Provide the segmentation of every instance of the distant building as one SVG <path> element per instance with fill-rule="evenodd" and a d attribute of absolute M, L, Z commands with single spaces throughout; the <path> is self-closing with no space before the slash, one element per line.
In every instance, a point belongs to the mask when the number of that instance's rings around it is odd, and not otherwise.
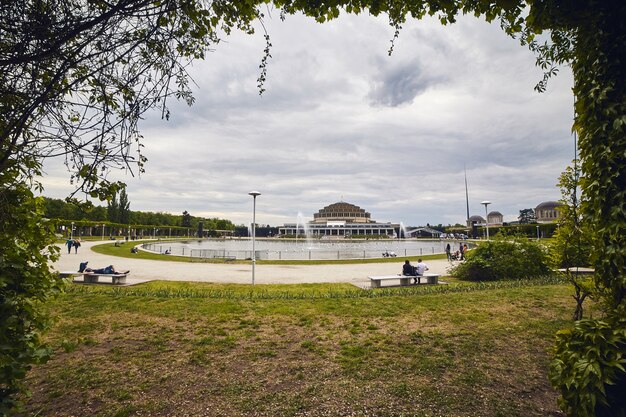
<path fill-rule="evenodd" d="M 500 212 L 496 211 L 493 211 L 489 213 L 487 217 L 489 226 L 490 225 L 501 226 L 503 223 L 503 216 Z"/>
<path fill-rule="evenodd" d="M 339 238 L 344 237 L 349 237 L 355 235 L 386 235 L 390 237 L 396 236 L 396 231 L 399 231 L 401 225 L 390 223 L 380 223 L 371 219 L 371 214 L 358 206 L 345 202 L 338 202 L 320 209 L 314 216 L 314 220 L 310 221 L 305 224 L 293 223 L 287 223 L 280 227 L 278 231 L 279 235 L 294 235 L 305 234 L 305 228 L 307 234 L 314 237 L 322 237 L 326 236 Z"/>
<path fill-rule="evenodd" d="M 442 233 L 441 231 L 427 227 L 418 227 L 418 228 L 407 230 L 406 237 L 418 237 L 437 238 L 441 237 Z"/>
<path fill-rule="evenodd" d="M 538 223 L 552 223 L 557 221 L 559 217 L 559 212 L 558 208 L 563 204 L 556 201 L 547 201 L 539 204 L 535 209 L 535 216 Z"/>
<path fill-rule="evenodd" d="M 476 215 L 472 215 L 467 221 L 467 227 L 471 227 L 470 228 L 474 225 L 481 226 L 481 225 L 485 225 L 485 220 L 482 216 Z"/>

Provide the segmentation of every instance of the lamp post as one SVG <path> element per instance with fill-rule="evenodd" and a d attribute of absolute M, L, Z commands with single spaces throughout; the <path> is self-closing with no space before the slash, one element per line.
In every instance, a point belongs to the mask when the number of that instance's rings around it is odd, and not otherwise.
<path fill-rule="evenodd" d="M 252 191 L 247 193 L 253 197 L 253 211 L 252 234 L 252 285 L 256 284 L 255 283 L 255 266 L 256 262 L 255 243 L 255 235 L 256 221 L 255 217 L 256 207 L 256 197 L 262 194 L 257 191 Z"/>
<path fill-rule="evenodd" d="M 102 240 L 104 241 L 105 228 L 105 224 L 102 224 Z"/>
<path fill-rule="evenodd" d="M 70 238 L 71 239 L 73 239 L 74 227 L 74 222 L 71 222 Z"/>
<path fill-rule="evenodd" d="M 492 203 L 489 201 L 484 201 L 480 203 L 485 206 L 485 211 L 486 217 L 485 215 L 486 233 L 486 239 L 489 240 L 489 227 L 487 207 L 487 206 Z"/>

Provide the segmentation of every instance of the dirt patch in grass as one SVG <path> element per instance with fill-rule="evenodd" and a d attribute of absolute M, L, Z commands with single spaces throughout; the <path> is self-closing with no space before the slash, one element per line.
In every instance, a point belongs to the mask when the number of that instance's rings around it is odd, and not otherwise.
<path fill-rule="evenodd" d="M 96 303 L 91 295 L 63 296 L 53 307 L 60 320 L 48 337 L 57 352 L 47 364 L 35 368 L 27 380 L 33 394 L 26 411 L 43 416 L 399 416 L 561 416 L 556 405 L 557 394 L 548 384 L 547 371 L 554 330 L 567 324 L 568 308 L 567 292 L 559 286 L 458 294 L 388 297 L 375 300 L 365 299 L 239 301 L 236 308 L 216 300 L 179 299 L 173 300 L 138 299 L 99 295 Z M 81 303 L 82 309 L 66 308 Z M 517 300 L 535 300 L 529 305 Z"/>

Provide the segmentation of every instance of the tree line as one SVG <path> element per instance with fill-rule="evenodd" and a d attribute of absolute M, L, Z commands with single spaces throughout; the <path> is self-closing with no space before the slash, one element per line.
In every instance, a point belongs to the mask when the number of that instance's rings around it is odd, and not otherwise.
<path fill-rule="evenodd" d="M 107 206 L 94 206 L 90 209 L 63 200 L 43 197 L 45 218 L 74 221 L 106 222 L 125 225 L 141 225 L 175 227 L 186 227 L 196 230 L 201 221 L 205 230 L 234 230 L 235 226 L 230 220 L 217 218 L 206 218 L 193 216 L 186 211 L 179 215 L 163 212 L 147 212 L 130 210 L 124 192 L 120 197 L 111 199 Z"/>

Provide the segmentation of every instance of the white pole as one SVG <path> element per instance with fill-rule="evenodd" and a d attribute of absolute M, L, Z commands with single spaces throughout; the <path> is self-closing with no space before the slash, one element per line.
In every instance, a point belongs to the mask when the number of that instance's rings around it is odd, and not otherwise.
<path fill-rule="evenodd" d="M 249 195 L 253 196 L 253 211 L 252 234 L 252 285 L 256 284 L 255 283 L 255 266 L 256 262 L 255 241 L 255 237 L 256 221 L 255 217 L 256 209 L 256 197 L 262 193 L 255 191 L 250 191 Z"/>
<path fill-rule="evenodd" d="M 480 203 L 485 206 L 485 210 L 486 216 L 485 215 L 486 232 L 486 239 L 489 240 L 489 227 L 487 207 L 487 206 L 492 203 L 489 201 L 484 201 Z"/>
<path fill-rule="evenodd" d="M 256 196 L 253 196 L 253 214 L 252 235 L 252 285 L 256 284 L 255 283 L 255 266 L 256 262 L 255 241 L 255 226 L 256 220 L 255 222 L 256 200 Z"/>

